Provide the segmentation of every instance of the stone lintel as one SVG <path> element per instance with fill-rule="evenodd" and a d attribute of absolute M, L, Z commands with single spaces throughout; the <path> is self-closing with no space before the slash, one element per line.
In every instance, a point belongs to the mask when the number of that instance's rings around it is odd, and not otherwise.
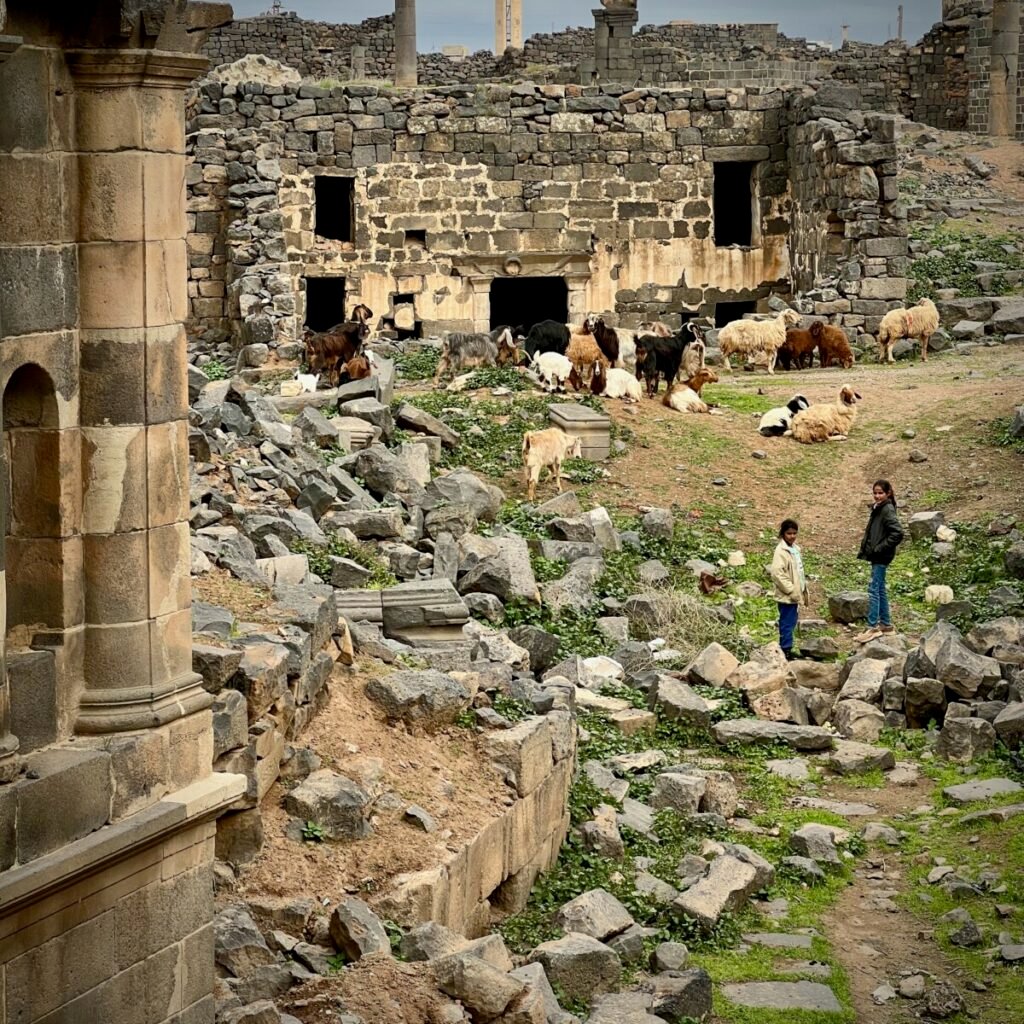
<path fill-rule="evenodd" d="M 103 89 L 114 87 L 139 86 L 174 88 L 184 88 L 207 68 L 208 61 L 206 57 L 185 53 L 143 49 L 114 50 L 104 49 L 67 50 L 66 61 L 79 87 Z"/>
<path fill-rule="evenodd" d="M 0 920 L 8 918 L 17 911 L 73 884 L 84 876 L 92 875 L 144 849 L 217 816 L 246 790 L 246 778 L 241 775 L 211 773 L 208 777 L 168 796 L 152 806 L 28 863 L 0 874 Z"/>
<path fill-rule="evenodd" d="M 589 278 L 591 274 L 591 254 L 584 252 L 521 252 L 512 257 L 502 254 L 477 254 L 452 257 L 452 267 L 460 276 L 481 282 L 500 277 L 535 277 L 568 276 Z"/>

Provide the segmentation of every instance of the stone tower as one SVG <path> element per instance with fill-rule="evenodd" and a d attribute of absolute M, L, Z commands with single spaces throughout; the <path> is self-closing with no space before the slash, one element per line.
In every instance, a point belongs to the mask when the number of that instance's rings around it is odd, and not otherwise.
<path fill-rule="evenodd" d="M 494 53 L 498 56 L 502 55 L 508 47 L 522 50 L 523 42 L 522 13 L 522 0 L 495 0 L 495 42 Z"/>

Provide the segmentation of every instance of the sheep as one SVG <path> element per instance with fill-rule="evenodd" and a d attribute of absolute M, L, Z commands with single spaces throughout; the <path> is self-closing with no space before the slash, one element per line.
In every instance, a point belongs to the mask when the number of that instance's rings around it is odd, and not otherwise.
<path fill-rule="evenodd" d="M 581 380 L 588 381 L 592 375 L 595 364 L 601 362 L 607 364 L 605 357 L 593 336 L 583 335 L 576 335 L 571 338 L 568 348 L 565 354 L 574 367 L 577 375 Z"/>
<path fill-rule="evenodd" d="M 678 412 L 689 413 L 710 413 L 710 407 L 700 399 L 700 392 L 705 384 L 718 382 L 719 378 L 715 371 L 704 366 L 698 372 L 683 383 L 670 386 L 661 401 L 664 406 Z"/>
<path fill-rule="evenodd" d="M 854 357 L 846 333 L 839 327 L 816 321 L 810 328 L 810 332 L 818 347 L 819 358 L 821 367 L 826 368 L 834 361 L 844 369 L 850 369 L 854 363 Z"/>
<path fill-rule="evenodd" d="M 537 375 L 542 385 L 549 391 L 564 391 L 566 383 L 574 372 L 572 364 L 566 356 L 552 352 L 544 352 L 535 356 L 531 364 L 531 368 Z"/>
<path fill-rule="evenodd" d="M 545 352 L 552 351 L 561 354 L 565 354 L 570 342 L 570 330 L 567 325 L 551 320 L 545 320 L 533 325 L 526 337 L 524 345 L 526 355 L 531 358 L 539 352 Z"/>
<path fill-rule="evenodd" d="M 786 333 L 786 340 L 777 353 L 777 364 L 781 364 L 783 368 L 788 371 L 792 364 L 797 370 L 813 367 L 813 355 L 817 342 L 812 335 L 811 330 L 798 328 L 789 328 Z"/>
<path fill-rule="evenodd" d="M 582 456 L 582 444 L 579 436 L 567 434 L 558 428 L 549 428 L 544 430 L 526 432 L 523 437 L 522 452 L 524 467 L 524 483 L 527 489 L 527 498 L 532 501 L 535 497 L 537 485 L 542 471 L 547 466 L 554 475 L 558 492 L 562 492 L 561 472 L 562 462 L 568 458 L 578 458 Z"/>
<path fill-rule="evenodd" d="M 812 405 L 793 416 L 790 432 L 792 437 L 800 443 L 808 444 L 831 440 L 845 440 L 857 416 L 856 403 L 862 397 L 847 385 L 840 389 L 836 403 Z"/>
<path fill-rule="evenodd" d="M 785 342 L 787 327 L 798 324 L 801 316 L 794 310 L 787 308 L 771 321 L 736 320 L 730 323 L 719 332 L 719 343 L 726 368 L 731 374 L 730 356 L 735 354 L 751 359 L 757 356 L 765 356 L 768 364 L 768 373 L 773 374 L 778 351 Z"/>
<path fill-rule="evenodd" d="M 798 394 L 784 406 L 771 409 L 762 415 L 759 425 L 759 433 L 763 436 L 783 436 L 790 428 L 793 417 L 799 412 L 809 407 L 810 403 L 804 396 Z"/>
<path fill-rule="evenodd" d="M 442 340 L 441 354 L 434 378 L 434 385 L 438 384 L 443 374 L 447 371 L 480 367 L 496 366 L 503 351 L 505 352 L 504 360 L 510 358 L 507 353 L 516 351 L 511 329 L 506 326 L 499 326 L 489 333 L 471 333 L 449 332 Z"/>
<path fill-rule="evenodd" d="M 902 339 L 918 339 L 921 344 L 921 361 L 927 361 L 928 346 L 931 335 L 938 330 L 939 316 L 936 306 L 930 299 L 924 298 L 911 308 L 899 308 L 889 311 L 882 319 L 878 329 L 879 362 L 894 362 L 892 347 L 895 341 Z"/>
<path fill-rule="evenodd" d="M 642 389 L 639 381 L 626 370 L 619 368 L 607 368 L 604 363 L 599 362 L 595 364 L 591 384 L 591 392 L 595 395 L 611 398 L 622 399 L 628 402 L 639 402 L 642 396 Z"/>

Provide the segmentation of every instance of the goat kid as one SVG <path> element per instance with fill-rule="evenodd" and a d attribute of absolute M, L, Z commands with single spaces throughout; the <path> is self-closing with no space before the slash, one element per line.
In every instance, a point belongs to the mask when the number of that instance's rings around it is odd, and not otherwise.
<path fill-rule="evenodd" d="M 562 493 L 561 470 L 563 461 L 568 458 L 579 458 L 582 454 L 581 440 L 578 436 L 567 434 L 558 428 L 549 428 L 544 430 L 527 432 L 523 435 L 522 452 L 524 467 L 524 483 L 526 487 L 528 500 L 534 500 L 541 473 L 546 467 L 555 478 L 558 493 Z"/>

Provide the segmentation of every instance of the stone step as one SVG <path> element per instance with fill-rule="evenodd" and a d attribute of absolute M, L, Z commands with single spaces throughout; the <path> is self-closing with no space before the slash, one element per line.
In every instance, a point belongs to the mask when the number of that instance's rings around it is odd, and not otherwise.
<path fill-rule="evenodd" d="M 721 986 L 721 993 L 729 1001 L 740 1006 L 763 1009 L 793 1010 L 804 1010 L 839 1014 L 844 1010 L 831 988 L 821 983 L 806 981 L 791 982 L 750 982 L 726 984 Z"/>

